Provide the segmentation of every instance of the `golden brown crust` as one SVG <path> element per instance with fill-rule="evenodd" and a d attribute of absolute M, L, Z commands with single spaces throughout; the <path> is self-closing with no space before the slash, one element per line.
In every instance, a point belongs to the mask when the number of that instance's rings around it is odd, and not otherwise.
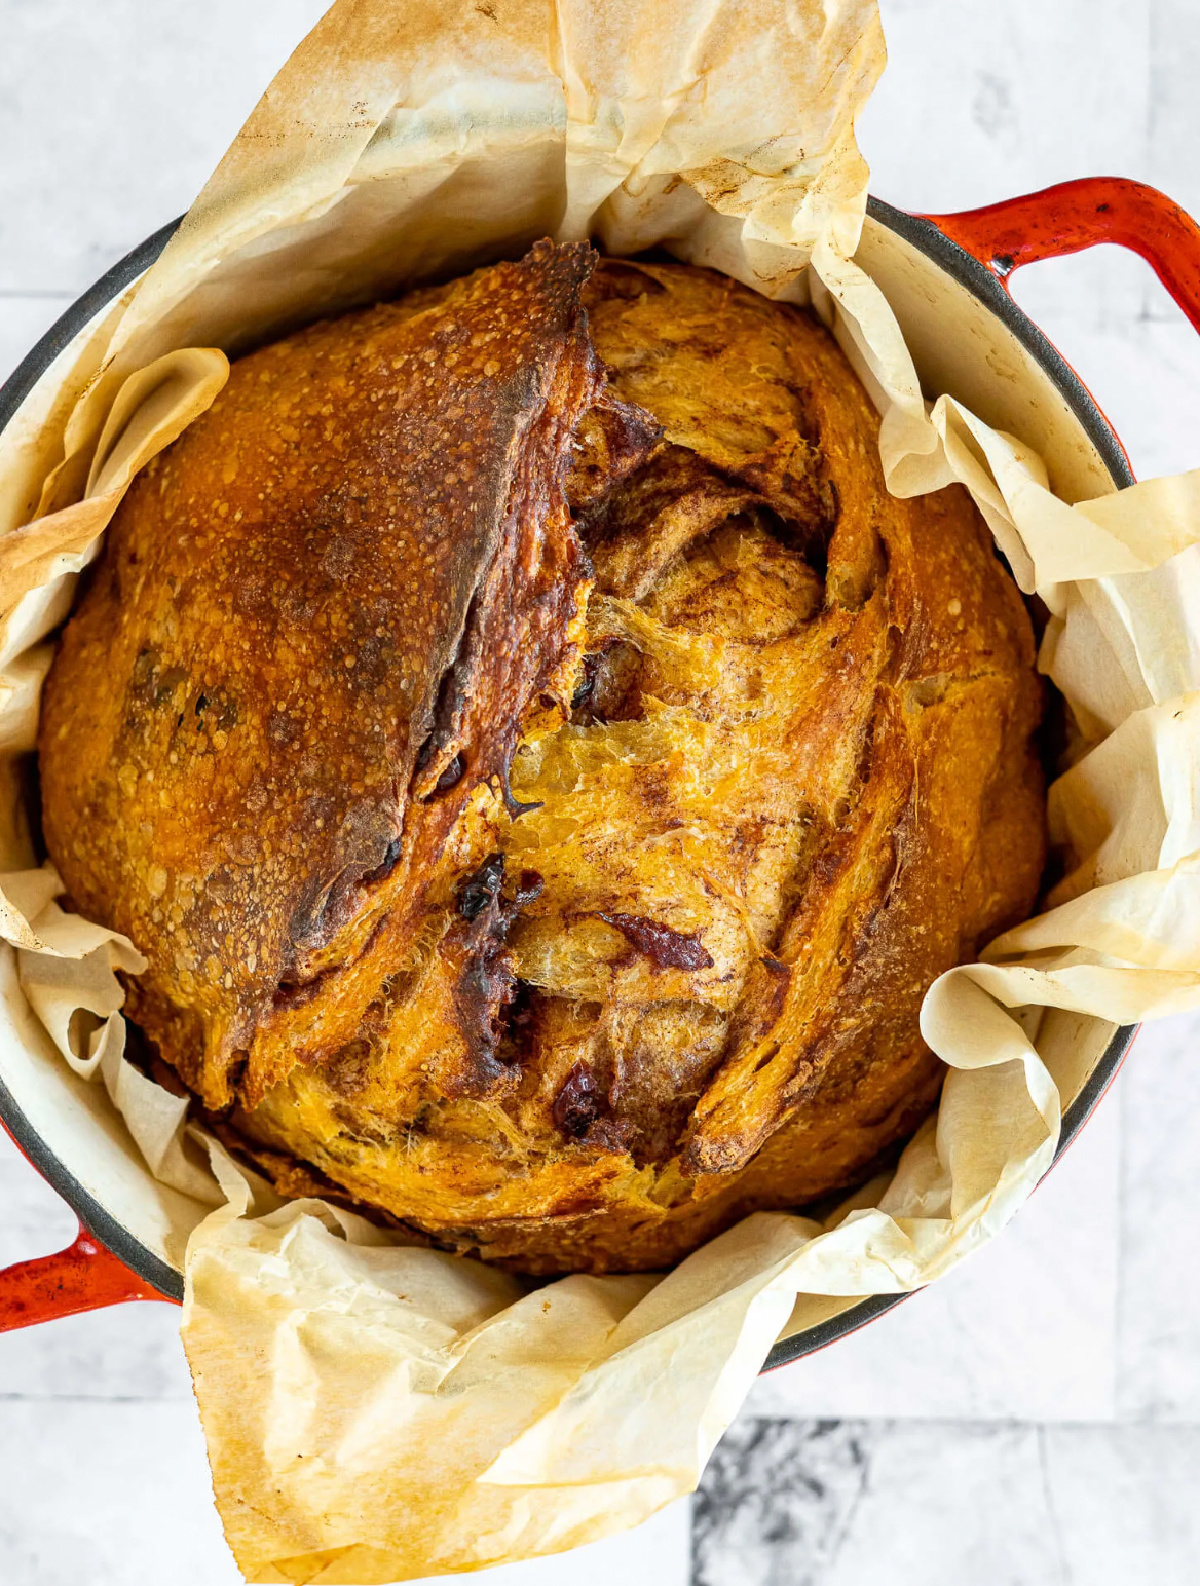
<path fill-rule="evenodd" d="M 133 1014 L 211 1107 L 236 1102 L 225 1124 L 284 1189 L 328 1182 L 440 1243 L 535 1272 L 663 1267 L 751 1208 L 798 1205 L 853 1183 L 930 1108 L 942 1075 L 919 1035 L 919 1004 L 930 981 L 1033 906 L 1044 856 L 1043 788 L 1032 739 L 1041 711 L 1028 615 L 965 491 L 898 501 L 883 486 L 875 414 L 832 339 L 810 318 L 700 269 L 605 260 L 583 293 L 602 378 L 573 309 L 584 272 L 578 253 L 558 251 L 296 337 L 242 362 L 212 410 L 131 493 L 48 683 L 42 746 L 48 842 L 78 904 L 133 936 L 152 962 L 133 994 Z M 469 339 L 523 292 L 527 323 L 502 332 L 520 399 L 495 408 L 489 376 L 441 372 L 429 417 L 478 456 L 489 486 L 459 545 L 462 493 L 423 505 L 460 470 L 433 458 L 411 406 L 383 449 L 409 493 L 344 492 L 325 532 L 353 534 L 346 570 L 330 579 L 287 467 L 330 500 L 329 469 L 375 478 L 373 425 L 388 409 L 396 345 L 421 360 L 439 335 Z M 288 676 L 312 682 L 311 706 L 346 725 L 278 758 L 270 809 L 246 810 L 260 739 L 236 738 L 243 720 L 271 721 L 280 632 L 311 642 Z M 415 679 L 401 697 L 341 676 L 333 634 L 364 608 L 362 581 L 386 523 L 391 582 L 369 592 L 386 674 L 407 664 Z M 387 337 L 373 398 L 339 406 L 336 445 L 283 410 L 334 367 L 354 370 Z M 247 503 L 270 482 L 244 551 L 232 550 L 223 459 L 235 443 Z M 152 702 L 166 688 L 168 716 L 198 722 L 206 751 L 177 772 Z M 194 878 L 207 903 L 154 919 L 154 868 Z M 309 782 L 337 803 L 340 838 L 308 841 Z M 240 434 L 284 435 L 287 462 L 251 473 Z M 235 977 L 264 912 L 274 933 L 255 983 Z M 195 689 L 237 700 L 238 727 L 209 727 Z M 187 981 L 173 964 L 181 927 L 207 949 Z M 564 486 L 595 567 L 594 593 L 561 497 Z M 111 657 L 98 711 L 86 691 L 102 646 Z M 260 563 L 274 580 L 248 608 L 238 592 Z M 536 575 L 511 551 L 532 535 L 543 550 Z M 242 845 L 255 841 L 290 856 L 283 873 Z M 168 666 L 187 670 L 186 710 L 170 691 Z M 510 799 L 501 775 L 519 735 Z"/>

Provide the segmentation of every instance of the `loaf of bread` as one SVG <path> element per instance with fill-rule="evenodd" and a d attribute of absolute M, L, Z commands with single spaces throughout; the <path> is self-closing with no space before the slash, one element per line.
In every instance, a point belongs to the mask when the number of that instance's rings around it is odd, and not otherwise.
<path fill-rule="evenodd" d="M 239 359 L 216 403 L 134 481 L 69 622 L 45 686 L 39 748 L 46 845 L 77 910 L 131 937 L 150 962 L 126 997 L 151 1070 L 189 1088 L 202 1118 L 286 1193 L 339 1197 L 431 1243 L 536 1273 L 662 1269 L 752 1209 L 801 1207 L 863 1180 L 935 1104 L 942 1067 L 920 1038 L 919 1008 L 930 982 L 1034 906 L 1044 861 L 1044 791 L 1034 737 L 1042 708 L 1029 615 L 977 512 L 960 486 L 906 501 L 887 493 L 878 456 L 879 420 L 835 340 L 811 317 L 707 271 L 672 263 L 599 260 L 587 245 L 539 243 L 524 259 L 319 324 Z"/>

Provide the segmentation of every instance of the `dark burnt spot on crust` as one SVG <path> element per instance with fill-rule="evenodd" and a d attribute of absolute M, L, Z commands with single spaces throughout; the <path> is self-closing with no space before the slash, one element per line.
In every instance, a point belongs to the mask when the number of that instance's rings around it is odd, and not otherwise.
<path fill-rule="evenodd" d="M 525 1044 L 529 1040 L 535 1021 L 535 1003 L 538 994 L 529 982 L 518 979 L 513 997 L 508 1005 L 505 1016 L 505 1061 L 510 1062 L 520 1061 Z"/>
<path fill-rule="evenodd" d="M 398 834 L 388 842 L 382 860 L 374 869 L 363 874 L 361 878 L 361 885 L 374 885 L 385 879 L 392 871 L 399 861 L 403 848 L 403 839 Z"/>
<path fill-rule="evenodd" d="M 473 920 L 498 897 L 504 876 L 505 863 L 503 854 L 497 852 L 488 857 L 478 871 L 464 881 L 459 889 L 457 906 L 460 916 L 469 921 Z"/>
<path fill-rule="evenodd" d="M 517 984 L 503 934 L 485 929 L 476 933 L 453 992 L 455 1019 L 467 1044 L 469 1065 L 452 1086 L 452 1093 L 464 1095 L 484 1095 L 503 1075 L 505 1066 L 499 1061 L 498 1054 L 505 1012 L 515 997 Z"/>
<path fill-rule="evenodd" d="M 168 706 L 177 713 L 177 726 L 183 726 L 187 706 L 180 707 L 190 687 L 189 672 L 180 666 L 164 666 L 162 652 L 157 645 L 146 645 L 137 654 L 126 689 L 125 727 L 132 739 L 137 740 L 157 731 L 160 718 L 157 713 Z"/>
<path fill-rule="evenodd" d="M 586 726 L 639 717 L 645 712 L 638 684 L 642 668 L 642 657 L 634 645 L 624 640 L 606 640 L 599 649 L 585 656 L 581 675 L 572 699 L 571 723 Z"/>
<path fill-rule="evenodd" d="M 580 712 L 586 714 L 590 712 L 600 657 L 598 653 L 584 655 L 581 671 L 571 701 L 572 713 Z"/>
<path fill-rule="evenodd" d="M 582 1139 L 597 1121 L 602 1109 L 602 1101 L 594 1072 L 586 1061 L 578 1060 L 570 1070 L 553 1104 L 553 1119 L 562 1133 L 575 1140 Z"/>
<path fill-rule="evenodd" d="M 448 1093 L 480 1097 L 505 1078 L 508 1067 L 500 1051 L 510 1023 L 521 1016 L 525 1005 L 507 946 L 510 929 L 519 912 L 536 899 L 542 888 L 542 878 L 532 871 L 521 871 L 511 899 L 503 898 L 504 858 L 494 853 L 459 889 L 456 921 L 441 944 L 441 953 L 458 969 L 453 992 L 454 1017 L 466 1045 L 468 1062 L 464 1070 L 448 1082 Z"/>
<path fill-rule="evenodd" d="M 457 786 L 461 780 L 465 769 L 462 755 L 458 754 L 449 763 L 441 773 L 435 786 L 435 793 L 441 793 L 446 792 Z"/>
<path fill-rule="evenodd" d="M 598 917 L 619 930 L 639 953 L 651 959 L 658 967 L 694 971 L 712 969 L 714 961 L 695 933 L 681 933 L 665 925 L 642 916 L 600 911 Z"/>

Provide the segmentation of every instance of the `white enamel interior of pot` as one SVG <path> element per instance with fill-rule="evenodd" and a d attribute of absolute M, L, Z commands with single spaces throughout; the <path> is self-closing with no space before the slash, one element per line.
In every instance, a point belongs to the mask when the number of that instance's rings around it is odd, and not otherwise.
<path fill-rule="evenodd" d="M 885 224 L 867 216 L 856 259 L 882 289 L 896 315 L 928 399 L 948 393 L 993 427 L 1010 433 L 1037 451 L 1046 463 L 1052 490 L 1069 504 L 1114 492 L 1116 487 L 1105 462 L 1059 388 L 1012 331 L 977 297 Z M 1048 1008 L 1043 1014 L 1037 1037 L 1037 1046 L 1058 1087 L 1064 1113 L 1092 1074 L 1119 1026 L 1092 1017 Z"/>
<path fill-rule="evenodd" d="M 1106 466 L 1060 391 L 1003 322 L 941 268 L 880 222 L 868 217 L 857 257 L 881 287 L 894 308 L 928 397 L 947 391 L 988 422 L 1034 447 L 1046 459 L 1054 491 L 1070 502 L 1110 492 L 1115 487 Z M 28 1006 L 17 982 L 13 949 L 3 944 L 0 948 L 0 1076 L 33 1131 L 79 1186 L 140 1244 L 170 1266 L 182 1271 L 186 1234 L 210 1209 L 157 1182 L 145 1167 L 101 1085 L 85 1083 L 70 1072 Z M 1105 1052 L 1116 1026 L 1088 1017 L 1048 1009 L 1041 1024 L 1037 1045 L 1060 1090 L 1064 1110 L 1075 1098 Z M 88 326 L 55 363 L 59 368 L 91 334 Z M 42 378 L 28 402 L 42 407 L 47 380 Z M 830 1315 L 855 1302 L 830 1301 Z"/>

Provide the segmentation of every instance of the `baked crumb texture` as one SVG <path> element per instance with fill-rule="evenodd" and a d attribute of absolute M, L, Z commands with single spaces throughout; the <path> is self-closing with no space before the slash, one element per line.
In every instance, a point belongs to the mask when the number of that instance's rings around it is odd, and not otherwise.
<path fill-rule="evenodd" d="M 855 1183 L 931 1109 L 942 1070 L 919 1036 L 919 1006 L 930 981 L 1033 908 L 1044 858 L 1044 793 L 1033 737 L 1042 707 L 1029 617 L 962 488 L 905 501 L 886 493 L 878 455 L 878 417 L 833 339 L 807 314 L 685 265 L 597 261 L 587 246 L 544 244 L 520 261 L 311 328 L 239 360 L 220 398 L 132 486 L 65 635 L 45 689 L 39 748 L 47 845 L 80 912 L 132 937 L 151 965 L 128 989 L 127 1014 L 199 1099 L 205 1118 L 289 1194 L 329 1193 L 383 1214 L 419 1238 L 537 1273 L 663 1268 L 751 1209 L 797 1207 Z"/>

